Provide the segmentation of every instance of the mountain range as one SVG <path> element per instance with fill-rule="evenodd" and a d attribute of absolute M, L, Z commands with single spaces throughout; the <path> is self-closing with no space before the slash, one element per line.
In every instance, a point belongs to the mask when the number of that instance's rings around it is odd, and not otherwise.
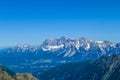
<path fill-rule="evenodd" d="M 80 38 L 75 38 L 77 39 L 71 38 L 62 37 L 58 39 L 53 39 L 49 38 L 42 42 L 44 43 L 41 44 L 36 46 L 26 45 L 19 45 L 11 47 L 5 48 L 0 49 L 0 63 L 6 66 L 12 70 L 16 72 L 32 72 L 32 73 L 37 71 L 41 69 L 42 70 L 46 70 L 53 67 L 58 66 L 62 64 L 63 64 L 71 62 L 83 62 L 89 60 L 96 60 L 102 56 L 109 56 L 115 54 L 120 54 L 120 43 L 116 43 L 109 41 L 97 41 L 85 38 L 84 37 Z"/>

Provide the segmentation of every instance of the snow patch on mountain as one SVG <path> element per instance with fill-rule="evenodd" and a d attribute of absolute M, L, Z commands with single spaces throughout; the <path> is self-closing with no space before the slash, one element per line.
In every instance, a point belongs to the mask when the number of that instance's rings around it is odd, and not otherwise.
<path fill-rule="evenodd" d="M 77 41 L 75 46 L 77 49 L 78 50 L 79 50 L 80 44 L 80 43 L 81 42 Z"/>
<path fill-rule="evenodd" d="M 87 45 L 85 48 L 85 50 L 89 50 L 90 46 L 90 44 L 88 42 Z"/>
<path fill-rule="evenodd" d="M 45 47 L 47 48 L 42 48 L 44 52 L 45 51 L 54 50 L 59 49 L 64 47 L 64 45 L 62 44 L 60 45 L 56 46 L 58 45 L 49 46 L 49 45 Z"/>

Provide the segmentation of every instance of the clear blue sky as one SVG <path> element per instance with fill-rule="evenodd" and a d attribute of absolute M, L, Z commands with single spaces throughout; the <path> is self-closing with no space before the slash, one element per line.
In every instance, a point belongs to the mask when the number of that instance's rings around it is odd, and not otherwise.
<path fill-rule="evenodd" d="M 84 36 L 85 37 L 96 40 L 108 40 L 116 42 L 120 42 L 120 1 L 118 0 L 0 0 L 0 46 L 12 46 L 21 43 L 23 44 L 26 43 L 34 45 L 39 44 L 46 38 L 58 38 L 62 36 L 73 38 L 80 37 Z"/>

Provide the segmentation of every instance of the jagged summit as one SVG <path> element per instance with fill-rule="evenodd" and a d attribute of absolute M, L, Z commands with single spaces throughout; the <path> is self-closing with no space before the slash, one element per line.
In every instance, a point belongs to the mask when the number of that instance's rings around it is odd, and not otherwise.
<path fill-rule="evenodd" d="M 62 37 L 58 39 L 47 39 L 42 43 L 41 47 L 43 51 L 52 51 L 63 50 L 60 52 L 64 52 L 65 53 L 64 57 L 69 56 L 73 56 L 76 52 L 80 52 L 82 48 L 84 51 L 95 50 L 100 49 L 101 52 L 103 52 L 102 55 L 105 51 L 106 53 L 105 49 L 112 48 L 114 48 L 116 44 L 109 41 L 97 41 L 89 39 L 84 37 L 78 38 L 74 39 L 76 38 L 68 38 Z"/>

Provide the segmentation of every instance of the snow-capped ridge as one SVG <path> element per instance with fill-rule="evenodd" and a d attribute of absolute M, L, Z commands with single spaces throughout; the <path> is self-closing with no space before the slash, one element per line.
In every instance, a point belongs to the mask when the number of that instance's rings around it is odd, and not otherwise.
<path fill-rule="evenodd" d="M 57 51 L 61 50 L 60 55 L 63 51 L 64 55 L 64 57 L 68 56 L 69 57 L 74 56 L 76 52 L 80 52 L 81 48 L 87 51 L 91 50 L 92 49 L 98 49 L 99 48 L 103 54 L 107 51 L 104 50 L 107 48 L 114 47 L 115 45 L 116 44 L 109 41 L 97 41 L 89 39 L 84 37 L 78 38 L 74 39 L 76 38 L 70 38 L 60 37 L 62 38 L 50 39 L 46 39 L 41 46 L 43 51 Z"/>
<path fill-rule="evenodd" d="M 107 53 L 110 50 L 114 48 L 119 48 L 120 46 L 120 45 L 109 41 L 97 41 L 83 37 L 81 38 L 71 38 L 62 37 L 58 38 L 54 38 L 56 39 L 50 38 L 45 39 L 41 45 L 37 46 L 33 46 L 25 44 L 23 45 L 20 44 L 14 47 L 10 48 L 11 49 L 7 51 L 10 52 L 20 52 L 25 53 L 23 52 L 29 53 L 27 52 L 35 53 L 39 53 L 42 49 L 42 51 L 57 52 L 56 56 L 57 55 L 59 56 L 63 55 L 65 57 L 71 57 L 77 54 L 78 53 L 83 55 L 87 55 L 85 56 L 92 54 L 92 53 L 97 54 L 102 54 L 102 55 Z"/>

